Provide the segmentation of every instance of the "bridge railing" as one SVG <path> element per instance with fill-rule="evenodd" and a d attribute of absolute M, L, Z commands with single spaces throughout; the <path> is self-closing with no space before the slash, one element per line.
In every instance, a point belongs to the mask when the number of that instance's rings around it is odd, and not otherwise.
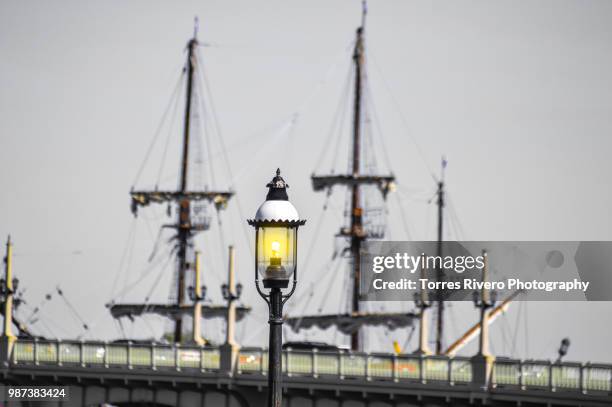
<path fill-rule="evenodd" d="M 185 370 L 217 373 L 220 369 L 220 349 L 215 347 L 193 347 L 162 344 L 119 343 L 65 341 L 31 341 L 19 340 L 14 344 L 11 362 L 15 365 L 43 365 L 114 368 L 119 369 Z M 473 381 L 473 365 L 470 358 L 460 357 L 423 356 L 404 354 L 367 353 L 344 351 L 309 351 L 288 349 L 283 351 L 283 370 L 286 375 L 292 377 L 326 377 L 347 380 L 358 380 L 433 383 L 453 385 L 466 385 Z M 612 394 L 612 365 L 569 363 L 553 363 L 546 361 L 497 358 L 494 362 L 489 384 L 495 388 L 507 387 L 513 388 Z M 238 375 L 267 375 L 267 349 L 249 348 L 240 348 L 235 370 Z"/>
<path fill-rule="evenodd" d="M 217 371 L 220 367 L 220 356 L 219 349 L 214 347 L 183 347 L 171 345 L 153 343 L 149 344 L 61 341 L 27 341 L 19 340 L 14 345 L 12 355 L 12 364 L 56 365 L 60 366 L 67 365 L 86 367 L 91 366 L 112 368 L 117 367 L 123 368 L 172 369 L 176 370 L 187 369 L 198 369 L 202 371 Z"/>

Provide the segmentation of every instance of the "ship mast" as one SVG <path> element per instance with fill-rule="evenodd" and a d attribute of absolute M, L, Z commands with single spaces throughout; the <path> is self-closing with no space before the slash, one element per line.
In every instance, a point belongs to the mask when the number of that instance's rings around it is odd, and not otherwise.
<path fill-rule="evenodd" d="M 443 238 L 443 212 L 445 204 L 444 181 L 444 169 L 446 165 L 446 161 L 443 157 L 442 164 L 442 176 L 438 183 L 437 196 L 438 216 L 437 239 L 437 253 L 438 258 L 442 258 Z M 444 317 L 444 305 L 443 290 L 437 290 L 437 314 L 436 337 L 436 354 L 440 355 L 443 351 L 443 339 Z M 444 273 L 443 268 L 439 266 L 436 271 L 438 281 L 444 281 Z"/>
<path fill-rule="evenodd" d="M 364 42 L 366 6 L 364 1 L 361 26 L 356 30 L 356 40 L 353 55 L 353 62 L 355 67 L 353 113 L 352 140 L 351 174 L 312 176 L 312 182 L 314 191 L 328 190 L 335 185 L 346 185 L 351 191 L 350 225 L 341 229 L 339 235 L 349 239 L 352 263 L 351 306 L 351 319 L 358 320 L 362 315 L 359 298 L 360 268 L 360 253 L 363 242 L 369 238 L 383 238 L 381 231 L 365 230 L 363 222 L 364 209 L 361 201 L 362 185 L 376 185 L 385 199 L 395 180 L 394 175 L 374 175 L 361 173 L 361 158 L 362 120 L 364 107 L 363 100 L 363 91 L 365 74 L 365 47 Z M 358 328 L 350 333 L 352 350 L 360 350 L 363 346 Z"/>
<path fill-rule="evenodd" d="M 157 313 L 168 316 L 174 320 L 174 341 L 178 343 L 182 342 L 183 316 L 188 313 L 192 307 L 186 300 L 186 275 L 188 270 L 193 269 L 195 261 L 189 251 L 193 244 L 194 236 L 199 232 L 207 230 L 209 226 L 208 220 L 192 216 L 192 207 L 193 203 L 204 201 L 215 205 L 217 210 L 223 209 L 233 194 L 233 191 L 215 190 L 192 190 L 189 186 L 191 127 L 196 84 L 197 62 L 197 18 L 194 33 L 187 45 L 187 60 L 184 70 L 186 77 L 186 93 L 182 147 L 179 184 L 177 189 L 172 191 L 165 190 L 134 190 L 130 192 L 132 200 L 132 211 L 136 216 L 139 207 L 147 206 L 152 203 L 167 204 L 175 203 L 178 208 L 177 222 L 163 227 L 176 229 L 177 271 L 176 300 L 174 304 L 114 304 L 109 308 L 114 317 L 140 315 L 144 313 Z M 211 315 L 218 310 L 210 308 L 204 311 Z"/>
<path fill-rule="evenodd" d="M 188 52 L 186 68 L 187 73 L 186 98 L 184 120 L 183 148 L 181 168 L 180 189 L 181 194 L 187 192 L 189 163 L 190 123 L 193 92 L 193 79 L 196 61 L 194 53 L 198 44 L 195 30 L 194 37 L 188 42 Z M 190 231 L 191 225 L 191 206 L 190 201 L 186 196 L 179 201 L 179 208 L 177 228 L 178 230 L 178 251 L 177 255 L 178 261 L 177 306 L 180 307 L 184 305 L 185 301 L 185 280 L 186 272 L 189 266 L 187 259 L 187 249 L 191 235 Z M 175 342 L 180 342 L 182 333 L 182 316 L 175 320 L 174 339 Z"/>
<path fill-rule="evenodd" d="M 356 183 L 352 185 L 351 196 L 351 213 L 350 236 L 351 241 L 350 245 L 352 258 L 353 277 L 352 306 L 351 310 L 354 315 L 360 312 L 359 294 L 360 264 L 360 257 L 361 243 L 364 238 L 362 220 L 362 215 L 363 211 L 360 202 L 360 184 Z M 357 35 L 353 58 L 355 66 L 354 101 L 353 137 L 352 172 L 354 177 L 358 177 L 360 172 L 361 121 L 361 101 L 362 79 L 362 69 L 364 57 L 363 31 L 364 27 L 363 25 L 357 29 L 356 35 Z M 356 350 L 360 349 L 360 332 L 357 331 L 351 334 L 351 349 Z"/>

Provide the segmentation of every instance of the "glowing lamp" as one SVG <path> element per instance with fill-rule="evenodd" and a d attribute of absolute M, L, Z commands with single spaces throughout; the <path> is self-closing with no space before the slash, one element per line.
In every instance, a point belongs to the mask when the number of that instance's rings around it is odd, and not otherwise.
<path fill-rule="evenodd" d="M 262 277 L 264 288 L 287 288 L 291 277 L 297 282 L 296 270 L 297 250 L 297 233 L 298 227 L 304 224 L 306 220 L 300 220 L 296 208 L 289 202 L 286 190 L 289 186 L 280 175 L 281 170 L 277 169 L 275 177 L 266 185 L 269 189 L 266 199 L 257 211 L 254 219 L 247 220 L 249 224 L 255 228 L 256 235 L 255 260 L 255 278 L 257 283 L 260 275 Z"/>

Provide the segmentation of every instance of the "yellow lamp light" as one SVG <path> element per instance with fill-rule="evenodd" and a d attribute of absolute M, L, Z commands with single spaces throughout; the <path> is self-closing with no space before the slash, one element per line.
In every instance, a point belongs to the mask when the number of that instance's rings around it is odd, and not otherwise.
<path fill-rule="evenodd" d="M 288 200 L 286 190 L 288 186 L 277 171 L 276 177 L 268 185 L 269 191 L 265 201 L 259 208 L 254 219 L 248 220 L 249 224 L 255 227 L 256 235 L 256 281 L 261 274 L 265 288 L 279 287 L 286 288 L 292 275 L 296 281 L 295 273 L 297 256 L 297 230 L 299 226 L 304 224 L 305 220 L 300 220 L 296 209 Z"/>

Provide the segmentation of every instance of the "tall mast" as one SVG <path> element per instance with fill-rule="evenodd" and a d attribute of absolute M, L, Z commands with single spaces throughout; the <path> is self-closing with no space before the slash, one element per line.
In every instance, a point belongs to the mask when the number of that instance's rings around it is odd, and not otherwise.
<path fill-rule="evenodd" d="M 446 166 L 446 159 L 442 158 L 442 174 L 438 184 L 437 197 L 438 214 L 437 247 L 437 255 L 440 259 L 442 257 L 443 235 L 443 212 L 445 204 L 444 179 L 444 170 Z M 437 294 L 437 306 L 436 347 L 436 354 L 442 354 L 443 350 L 443 338 L 444 316 L 444 306 L 443 291 L 438 289 Z M 437 281 L 443 281 L 444 277 L 444 272 L 442 267 L 437 267 Z"/>
<path fill-rule="evenodd" d="M 363 98 L 363 90 L 365 74 L 365 48 L 364 43 L 365 21 L 367 12 L 366 4 L 364 0 L 361 25 L 356 32 L 356 40 L 352 58 L 355 66 L 354 93 L 353 107 L 352 152 L 350 174 L 311 175 L 312 183 L 314 191 L 326 190 L 329 192 L 334 185 L 345 185 L 351 192 L 350 224 L 341 228 L 339 235 L 345 237 L 350 240 L 351 263 L 353 283 L 350 289 L 352 295 L 350 320 L 355 321 L 354 330 L 350 333 L 351 339 L 351 349 L 360 350 L 362 346 L 360 335 L 360 326 L 367 325 L 370 317 L 365 315 L 360 311 L 359 294 L 360 270 L 360 252 L 363 242 L 369 238 L 382 238 L 385 233 L 379 230 L 365 230 L 363 222 L 363 209 L 360 197 L 362 185 L 377 186 L 384 199 L 393 188 L 395 179 L 393 175 L 361 174 L 361 145 Z M 302 319 L 298 317 L 296 327 L 300 325 Z M 405 319 L 405 314 L 400 317 Z"/>
<path fill-rule="evenodd" d="M 136 190 L 132 188 L 130 192 L 132 213 L 137 217 L 139 208 L 155 204 L 176 205 L 178 215 L 174 223 L 162 225 L 162 227 L 177 230 L 172 240 L 176 245 L 177 261 L 176 266 L 177 276 L 176 287 L 172 287 L 172 291 L 176 293 L 173 304 L 129 303 L 117 304 L 113 302 L 108 309 L 115 318 L 138 316 L 151 313 L 165 316 L 175 321 L 174 332 L 174 342 L 182 342 L 183 314 L 191 315 L 194 308 L 187 303 L 186 276 L 188 270 L 196 268 L 197 261 L 189 251 L 194 245 L 193 239 L 196 234 L 209 229 L 209 220 L 207 216 L 198 215 L 192 216 L 191 207 L 206 203 L 220 210 L 225 209 L 234 192 L 230 190 L 199 188 L 189 185 L 189 160 L 192 135 L 192 109 L 195 109 L 198 95 L 196 91 L 197 72 L 198 22 L 196 17 L 193 36 L 187 44 L 187 62 L 184 67 L 182 75 L 186 76 L 186 93 L 182 147 L 179 176 L 177 188 L 172 190 L 161 190 L 157 188 L 150 190 Z M 202 310 L 202 317 L 206 318 L 210 311 Z M 200 295 L 196 294 L 192 300 L 198 303 Z"/>
<path fill-rule="evenodd" d="M 364 54 L 363 33 L 364 27 L 362 21 L 362 26 L 357 29 L 356 36 L 356 42 L 353 57 L 355 68 L 354 97 L 353 138 L 352 171 L 354 177 L 358 177 L 360 173 L 361 126 L 362 71 L 364 59 Z M 352 185 L 351 200 L 351 223 L 350 228 L 353 275 L 352 310 L 354 314 L 359 313 L 360 309 L 359 298 L 360 262 L 360 255 L 361 243 L 363 238 L 362 215 L 363 211 L 360 204 L 360 184 L 356 183 Z M 360 332 L 357 331 L 351 334 L 351 350 L 359 350 L 361 345 L 360 340 Z"/>
<path fill-rule="evenodd" d="M 178 225 L 178 281 L 176 289 L 176 305 L 181 308 L 185 303 L 185 275 L 189 266 L 187 259 L 187 249 L 191 235 L 191 204 L 188 198 L 184 198 L 179 202 Z M 180 192 L 184 194 L 187 190 L 187 180 L 189 173 L 189 145 L 191 110 L 191 103 L 193 96 L 193 77 L 196 62 L 195 51 L 198 44 L 196 37 L 196 31 L 187 45 L 187 88 L 185 104 L 185 121 L 183 133 L 183 155 L 181 167 Z M 174 342 L 180 342 L 183 328 L 183 318 L 181 314 L 176 320 L 174 326 Z"/>

